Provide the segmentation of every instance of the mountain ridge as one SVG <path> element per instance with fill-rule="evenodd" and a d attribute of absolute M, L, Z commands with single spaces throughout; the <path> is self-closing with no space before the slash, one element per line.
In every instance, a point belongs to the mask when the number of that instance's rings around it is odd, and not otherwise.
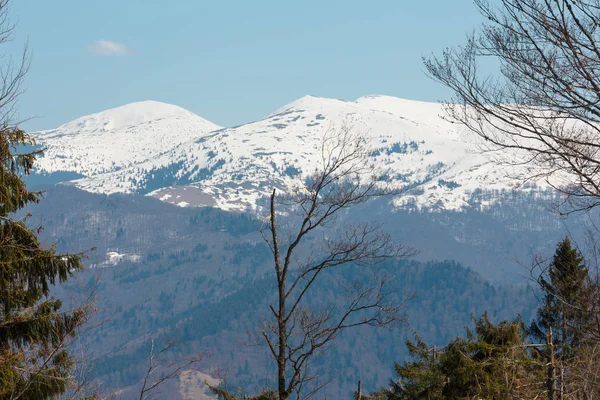
<path fill-rule="evenodd" d="M 389 182 L 406 193 L 393 203 L 399 207 L 458 209 L 468 206 L 473 192 L 483 188 L 491 190 L 523 190 L 520 181 L 509 178 L 506 172 L 477 150 L 477 138 L 470 135 L 466 129 L 442 118 L 442 105 L 379 95 L 363 96 L 354 101 L 349 101 L 306 95 L 277 109 L 261 120 L 234 127 L 220 127 L 182 108 L 157 102 L 139 102 L 80 118 L 52 130 L 39 132 L 39 140 L 49 150 L 39 164 L 40 172 L 73 171 L 84 177 L 70 182 L 83 189 L 97 193 L 143 193 L 180 206 L 213 206 L 228 210 L 252 210 L 272 187 L 287 190 L 302 176 L 313 170 L 319 159 L 318 143 L 326 132 L 346 126 L 358 131 L 369 141 L 373 150 L 370 156 L 375 164 L 390 171 Z"/>

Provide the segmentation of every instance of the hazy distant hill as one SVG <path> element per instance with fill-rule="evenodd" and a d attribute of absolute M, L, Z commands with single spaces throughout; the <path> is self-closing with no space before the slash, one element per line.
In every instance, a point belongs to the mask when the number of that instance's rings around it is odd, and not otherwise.
<path fill-rule="evenodd" d="M 95 375 L 109 386 L 123 387 L 139 382 L 145 363 L 149 340 L 164 337 L 175 337 L 183 340 L 180 356 L 193 351 L 209 352 L 213 355 L 200 366 L 202 372 L 214 375 L 213 367 L 219 367 L 236 384 L 263 382 L 269 364 L 264 349 L 246 346 L 248 332 L 258 327 L 273 293 L 269 272 L 272 268 L 270 256 L 257 231 L 260 225 L 253 215 L 208 208 L 181 208 L 147 196 L 115 194 L 110 196 L 85 192 L 73 187 L 59 185 L 48 188 L 45 200 L 31 209 L 37 222 L 43 223 L 45 241 L 56 242 L 59 249 L 82 250 L 96 246 L 88 261 L 91 268 L 76 279 L 61 296 L 82 294 L 93 285 L 97 272 L 100 276 L 98 295 L 102 308 L 99 318 L 110 316 L 110 321 L 88 334 L 86 347 L 97 357 Z M 527 261 L 530 253 L 550 254 L 555 243 L 566 231 L 561 221 L 543 210 L 533 193 L 530 198 L 504 196 L 501 202 L 487 210 L 422 212 L 396 210 L 391 212 L 384 202 L 371 204 L 368 209 L 346 217 L 380 219 L 396 239 L 421 251 L 416 261 L 388 265 L 402 296 L 417 295 L 407 306 L 410 325 L 407 331 L 359 330 L 344 335 L 318 363 L 322 377 L 334 379 L 328 393 L 350 390 L 358 377 L 371 388 L 385 384 L 392 372 L 392 363 L 405 357 L 404 340 L 406 334 L 416 330 L 431 342 L 444 343 L 460 332 L 471 316 L 488 310 L 495 319 L 508 318 L 520 311 L 527 319 L 535 305 L 535 298 L 524 277 L 526 271 L 514 263 L 513 257 Z M 325 291 L 318 292 L 334 295 L 337 280 L 352 277 L 331 275 L 323 283 Z M 445 261 L 427 260 L 459 259 L 463 265 Z M 493 285 L 476 271 L 495 280 Z"/>

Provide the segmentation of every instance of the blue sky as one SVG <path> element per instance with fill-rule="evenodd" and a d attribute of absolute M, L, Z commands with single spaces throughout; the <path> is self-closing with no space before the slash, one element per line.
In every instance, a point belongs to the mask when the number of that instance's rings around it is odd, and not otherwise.
<path fill-rule="evenodd" d="M 24 124 L 28 130 L 49 129 L 80 116 L 136 101 L 151 99 L 179 105 L 220 125 L 231 126 L 259 119 L 275 109 L 306 94 L 352 100 L 366 94 L 385 94 L 417 100 L 437 101 L 449 97 L 448 91 L 425 76 L 421 57 L 464 42 L 465 37 L 482 21 L 470 0 L 455 0 L 289 1 L 119 0 L 64 0 L 51 2 L 46 0 L 13 0 L 11 14 L 18 23 L 16 40 L 8 46 L 8 51 L 17 51 L 27 38 L 32 54 L 32 66 L 25 82 L 26 91 L 19 101 L 20 118 L 35 117 Z"/>

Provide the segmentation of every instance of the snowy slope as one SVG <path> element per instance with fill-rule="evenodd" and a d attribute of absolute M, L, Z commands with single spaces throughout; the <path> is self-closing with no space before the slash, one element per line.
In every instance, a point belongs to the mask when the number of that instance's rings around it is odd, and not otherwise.
<path fill-rule="evenodd" d="M 52 130 L 36 133 L 38 143 L 46 149 L 45 154 L 36 164 L 38 171 L 48 173 L 63 171 L 71 171 L 89 177 L 130 167 L 159 156 L 167 151 L 204 133 L 220 128 L 220 127 L 180 107 L 153 101 L 144 101 L 130 104 L 77 119 Z M 103 188 L 108 192 L 119 191 L 109 188 Z"/>
<path fill-rule="evenodd" d="M 233 128 L 215 129 L 214 125 L 180 108 L 153 103 L 138 103 L 77 120 L 52 131 L 43 132 L 40 138 L 49 151 L 40 164 L 43 171 L 61 170 L 78 172 L 86 177 L 73 182 L 85 190 L 104 193 L 125 192 L 145 193 L 181 206 L 211 205 L 226 209 L 250 209 L 274 187 L 285 189 L 314 168 L 320 155 L 318 145 L 327 130 L 345 125 L 367 136 L 373 149 L 372 158 L 382 168 L 389 169 L 396 185 L 411 190 L 395 202 L 399 205 L 410 203 L 420 207 L 447 209 L 461 209 L 467 205 L 473 191 L 477 189 L 510 189 L 519 187 L 519 182 L 507 178 L 507 173 L 478 151 L 476 139 L 464 129 L 441 118 L 442 110 L 440 104 L 411 101 L 387 96 L 365 96 L 353 102 L 306 96 L 277 110 L 262 120 Z"/>

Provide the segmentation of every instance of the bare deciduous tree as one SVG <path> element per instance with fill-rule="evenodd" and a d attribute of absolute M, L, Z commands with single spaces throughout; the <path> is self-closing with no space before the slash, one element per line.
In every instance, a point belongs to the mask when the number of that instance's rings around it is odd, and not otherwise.
<path fill-rule="evenodd" d="M 501 0 L 492 4 L 485 0 L 475 0 L 475 5 L 487 22 L 469 38 L 465 46 L 446 50 L 440 57 L 433 56 L 424 60 L 425 66 L 432 77 L 453 90 L 456 96 L 445 106 L 450 120 L 466 125 L 471 130 L 485 139 L 485 148 L 489 150 L 507 150 L 502 159 L 513 164 L 531 167 L 520 171 L 523 178 L 546 178 L 548 183 L 565 194 L 567 200 L 560 212 L 591 209 L 600 203 L 600 0 Z M 481 72 L 481 62 L 499 66 L 498 73 L 487 75 Z"/>
<path fill-rule="evenodd" d="M 139 397 L 140 400 L 150 399 L 160 394 L 159 390 L 161 385 L 170 380 L 178 378 L 185 369 L 201 361 L 205 358 L 205 354 L 196 354 L 189 357 L 182 361 L 169 358 L 169 352 L 173 350 L 179 345 L 179 341 L 171 340 L 167 342 L 159 348 L 155 348 L 155 341 L 151 340 L 151 348 L 148 357 L 148 366 L 141 386 Z"/>
<path fill-rule="evenodd" d="M 579 352 L 578 356 L 573 362 L 569 369 L 570 375 L 568 384 L 573 388 L 573 392 L 570 398 L 590 400 L 596 398 L 600 392 L 600 346 L 596 344 L 587 346 Z"/>
<path fill-rule="evenodd" d="M 308 368 L 312 358 L 345 329 L 362 325 L 383 326 L 397 323 L 402 320 L 401 305 L 394 301 L 387 277 L 374 271 L 373 280 L 346 284 L 342 292 L 346 295 L 343 304 L 313 306 L 309 300 L 311 289 L 329 271 L 345 266 L 373 266 L 387 259 L 412 256 L 415 252 L 410 248 L 394 244 L 389 235 L 382 232 L 377 223 L 366 223 L 338 226 L 337 217 L 348 210 L 373 198 L 394 194 L 385 185 L 381 176 L 368 159 L 369 147 L 365 138 L 346 127 L 328 130 L 321 143 L 319 164 L 311 175 L 290 195 L 278 197 L 274 189 L 270 198 L 269 221 L 261 232 L 273 255 L 277 286 L 277 303 L 269 308 L 274 320 L 266 321 L 261 333 L 278 368 L 277 387 L 278 398 L 283 400 L 295 393 L 299 398 L 303 388 L 310 381 L 315 387 L 304 397 L 308 397 L 321 386 L 316 381 L 317 376 L 309 373 Z M 296 217 L 290 228 L 290 234 L 283 240 L 277 220 L 278 211 Z M 311 240 L 318 235 L 323 235 L 318 240 Z M 285 206 L 279 211 L 278 205 Z"/>

